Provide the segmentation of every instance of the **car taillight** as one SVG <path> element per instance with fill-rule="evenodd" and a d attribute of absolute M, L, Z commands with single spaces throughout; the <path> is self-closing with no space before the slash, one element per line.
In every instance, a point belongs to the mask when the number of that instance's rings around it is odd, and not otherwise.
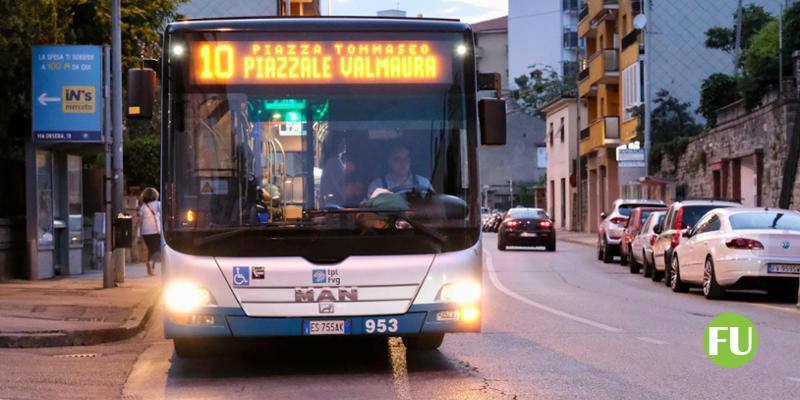
<path fill-rule="evenodd" d="M 615 218 L 611 218 L 610 221 L 611 223 L 619 225 L 619 224 L 623 224 L 627 222 L 627 218 L 625 217 L 613 217 Z"/>
<path fill-rule="evenodd" d="M 551 221 L 547 220 L 543 220 L 539 222 L 539 227 L 544 228 L 549 228 L 553 225 Z"/>
<path fill-rule="evenodd" d="M 742 238 L 736 238 L 725 243 L 728 248 L 735 249 L 762 250 L 765 248 L 762 243 L 758 241 L 750 239 Z"/>
<path fill-rule="evenodd" d="M 671 239 L 671 248 L 676 248 L 680 243 L 680 239 L 681 233 L 679 232 L 675 233 L 673 233 Z"/>
<path fill-rule="evenodd" d="M 507 227 L 512 228 L 516 227 L 520 225 L 521 225 L 521 223 L 520 221 L 512 220 L 513 221 L 508 221 L 506 224 Z"/>
<path fill-rule="evenodd" d="M 684 208 L 680 208 L 677 212 L 675 222 L 673 229 L 679 230 L 682 229 L 682 220 L 684 212 Z"/>

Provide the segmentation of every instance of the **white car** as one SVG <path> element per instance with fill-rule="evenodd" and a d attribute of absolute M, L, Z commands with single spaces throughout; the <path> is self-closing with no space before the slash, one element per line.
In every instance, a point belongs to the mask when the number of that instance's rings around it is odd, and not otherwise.
<path fill-rule="evenodd" d="M 644 277 L 651 277 L 653 270 L 653 245 L 659 236 L 654 232 L 654 228 L 662 223 L 667 211 L 653 211 L 647 218 L 643 224 L 640 232 L 636 235 L 631 244 L 631 257 L 632 261 L 644 267 Z"/>
<path fill-rule="evenodd" d="M 612 263 L 614 255 L 620 255 L 620 244 L 627 220 L 633 209 L 640 207 L 665 206 L 664 202 L 659 200 L 625 199 L 617 199 L 612 204 L 611 209 L 608 213 L 602 212 L 600 215 L 601 222 L 598 228 L 597 257 L 605 263 Z"/>
<path fill-rule="evenodd" d="M 674 292 L 686 291 L 691 286 L 702 286 L 704 295 L 710 299 L 723 298 L 726 289 L 760 288 L 768 290 L 770 294 L 783 297 L 796 296 L 800 274 L 800 213 L 791 210 L 755 208 L 727 208 L 711 210 L 701 218 L 695 226 L 685 233 L 686 239 L 674 250 L 672 258 L 670 285 Z"/>

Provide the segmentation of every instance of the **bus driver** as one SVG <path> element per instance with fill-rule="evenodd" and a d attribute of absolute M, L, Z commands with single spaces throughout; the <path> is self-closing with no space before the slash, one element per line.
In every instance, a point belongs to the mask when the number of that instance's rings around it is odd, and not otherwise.
<path fill-rule="evenodd" d="M 405 145 L 399 144 L 392 147 L 389 153 L 387 161 L 388 169 L 388 173 L 381 177 L 374 179 L 370 184 L 367 192 L 370 198 L 375 197 L 387 190 L 393 193 L 400 193 L 414 190 L 424 192 L 428 192 L 433 191 L 430 181 L 426 178 L 412 173 L 410 169 L 411 162 L 409 149 Z M 378 189 L 384 189 L 377 192 Z"/>

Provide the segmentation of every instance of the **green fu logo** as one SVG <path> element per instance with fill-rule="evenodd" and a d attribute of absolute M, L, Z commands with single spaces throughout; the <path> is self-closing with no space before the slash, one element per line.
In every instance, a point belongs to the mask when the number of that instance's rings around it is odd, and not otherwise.
<path fill-rule="evenodd" d="M 714 363 L 723 368 L 738 368 L 748 363 L 756 353 L 758 342 L 758 334 L 754 326 L 748 319 L 741 315 L 733 313 L 724 313 L 711 320 L 705 329 L 704 340 L 704 346 L 706 354 Z"/>

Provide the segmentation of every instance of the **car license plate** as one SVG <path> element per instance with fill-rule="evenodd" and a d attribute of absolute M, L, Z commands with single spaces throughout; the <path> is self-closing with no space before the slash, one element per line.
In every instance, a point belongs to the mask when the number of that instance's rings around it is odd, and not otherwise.
<path fill-rule="evenodd" d="M 523 232 L 522 234 L 521 232 L 521 237 L 536 237 L 538 236 L 537 233 Z"/>
<path fill-rule="evenodd" d="M 350 334 L 350 320 L 306 320 L 304 324 L 304 335 L 346 335 Z"/>
<path fill-rule="evenodd" d="M 769 264 L 767 270 L 768 273 L 777 273 L 796 274 L 800 274 L 800 264 Z"/>

